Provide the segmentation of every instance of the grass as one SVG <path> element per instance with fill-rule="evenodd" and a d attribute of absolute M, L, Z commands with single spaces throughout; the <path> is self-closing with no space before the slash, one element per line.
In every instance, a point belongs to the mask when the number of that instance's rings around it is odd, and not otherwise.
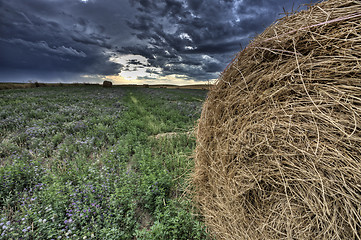
<path fill-rule="evenodd" d="M 0 92 L 0 206 L 2 210 L 0 214 L 0 239 L 183 239 L 209 239 L 201 219 L 191 214 L 192 206 L 185 195 L 186 179 L 193 165 L 192 152 L 195 146 L 194 138 L 189 135 L 199 115 L 207 91 L 199 90 L 131 88 L 123 88 L 117 87 L 106 89 L 96 86 L 75 86 L 71 87 L 35 88 L 12 90 L 4 90 Z M 168 132 L 172 132 L 172 137 L 154 137 Z"/>

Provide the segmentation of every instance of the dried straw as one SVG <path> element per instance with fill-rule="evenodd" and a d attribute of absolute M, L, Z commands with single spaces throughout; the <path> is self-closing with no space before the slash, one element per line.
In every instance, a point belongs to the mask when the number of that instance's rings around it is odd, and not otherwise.
<path fill-rule="evenodd" d="M 219 239 L 361 239 L 361 58 L 361 1 L 349 0 L 329 0 L 310 7 L 304 11 L 284 17 L 269 27 L 250 44 L 225 71 L 210 92 L 204 106 L 197 133 L 196 164 L 192 179 L 195 200 L 211 232 Z"/>

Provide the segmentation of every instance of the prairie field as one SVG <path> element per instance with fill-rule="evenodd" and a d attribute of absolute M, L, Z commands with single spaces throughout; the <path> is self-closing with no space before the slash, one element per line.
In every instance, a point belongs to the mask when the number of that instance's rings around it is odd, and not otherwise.
<path fill-rule="evenodd" d="M 76 86 L 72 87 L 45 87 L 0 91 L 0 239 L 209 239 L 201 217 L 196 215 L 186 190 L 190 187 L 187 180 L 193 167 L 192 155 L 195 145 L 193 131 L 207 93 L 205 90 L 135 88 L 116 87 L 104 88 L 98 86 Z"/>

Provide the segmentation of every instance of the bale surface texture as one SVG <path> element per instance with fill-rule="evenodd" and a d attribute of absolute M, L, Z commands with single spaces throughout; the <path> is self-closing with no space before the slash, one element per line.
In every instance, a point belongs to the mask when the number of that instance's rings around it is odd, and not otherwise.
<path fill-rule="evenodd" d="M 361 239 L 361 64 L 361 1 L 339 0 L 329 0 L 310 7 L 306 10 L 281 18 L 252 41 L 248 47 L 239 53 L 236 60 L 225 70 L 209 93 L 203 109 L 197 132 L 197 146 L 195 154 L 195 168 L 192 178 L 194 189 L 194 197 L 210 231 L 218 239 Z"/>

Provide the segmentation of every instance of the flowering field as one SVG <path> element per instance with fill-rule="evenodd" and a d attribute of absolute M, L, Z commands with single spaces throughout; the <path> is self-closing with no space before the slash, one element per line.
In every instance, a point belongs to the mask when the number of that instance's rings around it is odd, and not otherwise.
<path fill-rule="evenodd" d="M 0 91 L 0 239 L 177 239 L 208 239 L 202 221 L 191 214 L 191 205 L 185 195 L 186 181 L 193 164 L 191 156 L 196 143 L 190 133 L 199 117 L 206 90 L 127 88 L 116 87 L 105 89 L 98 86 L 81 86 L 79 87 L 58 87 Z"/>

